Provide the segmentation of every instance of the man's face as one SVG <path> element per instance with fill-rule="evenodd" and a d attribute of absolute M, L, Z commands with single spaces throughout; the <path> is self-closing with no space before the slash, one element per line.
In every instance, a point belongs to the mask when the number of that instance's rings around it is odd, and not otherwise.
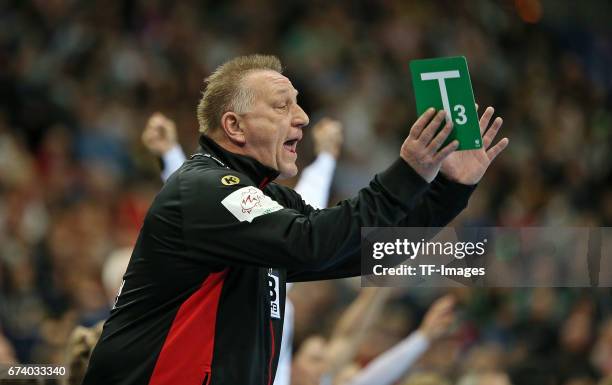
<path fill-rule="evenodd" d="M 296 175 L 298 170 L 296 165 L 297 155 L 296 151 L 297 143 L 302 139 L 302 128 L 310 122 L 307 115 L 297 103 L 297 92 L 288 78 L 274 71 L 256 71 L 246 76 L 244 86 L 249 87 L 255 92 L 254 101 L 247 113 L 241 115 L 241 125 L 244 131 L 246 143 L 245 152 L 263 164 L 279 171 L 281 177 L 291 177 Z"/>

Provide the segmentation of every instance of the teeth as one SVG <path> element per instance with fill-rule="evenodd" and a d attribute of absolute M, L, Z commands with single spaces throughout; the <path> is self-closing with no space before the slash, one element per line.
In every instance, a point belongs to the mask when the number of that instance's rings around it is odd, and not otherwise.
<path fill-rule="evenodd" d="M 292 152 L 296 152 L 297 143 L 297 139 L 293 139 L 295 140 L 290 140 L 285 142 L 284 145 L 288 150 Z"/>

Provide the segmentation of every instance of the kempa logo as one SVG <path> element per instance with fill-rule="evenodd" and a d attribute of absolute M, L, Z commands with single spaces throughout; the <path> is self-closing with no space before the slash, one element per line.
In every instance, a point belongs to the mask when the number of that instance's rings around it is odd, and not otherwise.
<path fill-rule="evenodd" d="M 221 181 L 223 185 L 230 186 L 238 184 L 240 181 L 241 180 L 237 177 L 233 175 L 226 175 L 221 178 Z"/>

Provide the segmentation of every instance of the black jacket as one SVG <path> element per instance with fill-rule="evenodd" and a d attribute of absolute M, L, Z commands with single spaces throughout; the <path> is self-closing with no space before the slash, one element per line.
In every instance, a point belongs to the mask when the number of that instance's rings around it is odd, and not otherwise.
<path fill-rule="evenodd" d="M 200 151 L 171 176 L 154 201 L 146 217 L 124 278 L 122 289 L 91 358 L 84 384 L 256 385 L 271 385 L 275 374 L 281 342 L 286 282 L 330 279 L 360 275 L 360 228 L 368 226 L 444 226 L 465 207 L 473 187 L 455 184 L 439 176 L 430 186 L 400 158 L 385 171 L 375 176 L 369 186 L 361 190 L 355 198 L 343 201 L 333 208 L 317 210 L 306 204 L 293 189 L 271 183 L 279 174 L 251 158 L 227 152 L 207 137 L 202 136 Z"/>

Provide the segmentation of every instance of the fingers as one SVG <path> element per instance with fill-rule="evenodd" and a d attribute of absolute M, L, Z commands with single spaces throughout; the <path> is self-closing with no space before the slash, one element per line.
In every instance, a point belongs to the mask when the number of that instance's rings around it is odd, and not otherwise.
<path fill-rule="evenodd" d="M 483 145 L 485 149 L 488 149 L 492 143 L 499 130 L 503 123 L 503 119 L 501 117 L 497 117 L 493 122 L 491 126 L 488 129 L 483 137 Z"/>
<path fill-rule="evenodd" d="M 163 139 L 163 135 L 160 128 L 158 126 L 152 125 L 147 125 L 147 126 L 143 132 L 141 138 L 144 144 L 148 146 L 154 145 L 154 143 L 158 141 Z"/>
<path fill-rule="evenodd" d="M 324 117 L 316 123 L 313 128 L 313 133 L 323 131 L 327 125 L 331 122 L 332 122 L 332 119 L 327 117 Z"/>
<path fill-rule="evenodd" d="M 317 136 L 334 136 L 341 135 L 343 130 L 343 126 L 341 122 L 337 120 L 325 117 L 324 117 L 314 126 L 313 131 L 313 135 Z"/>
<path fill-rule="evenodd" d="M 148 142 L 155 139 L 159 136 L 158 130 L 155 129 L 156 125 L 154 123 L 154 119 L 152 116 L 147 122 L 145 128 L 142 133 L 142 139 L 144 142 Z"/>
<path fill-rule="evenodd" d="M 160 112 L 156 112 L 151 115 L 147 121 L 141 136 L 141 139 L 146 148 L 155 155 L 160 156 L 164 154 L 174 146 L 178 144 L 176 127 L 174 122 Z"/>
<path fill-rule="evenodd" d="M 417 138 L 423 145 L 427 146 L 430 142 L 436 133 L 440 125 L 446 117 L 446 113 L 444 110 L 440 110 L 424 129 L 422 130 L 421 135 Z"/>
<path fill-rule="evenodd" d="M 483 147 L 485 150 L 489 148 L 503 123 L 503 119 L 501 117 L 497 117 L 493 122 L 489 128 L 490 121 L 493 116 L 495 111 L 493 107 L 487 107 L 485 111 L 481 117 L 479 122 L 480 130 L 483 140 Z"/>
<path fill-rule="evenodd" d="M 489 149 L 486 153 L 488 157 L 490 162 L 492 162 L 507 146 L 509 142 L 508 138 L 502 138 L 496 145 Z"/>
<path fill-rule="evenodd" d="M 481 135 L 484 134 L 485 131 L 489 124 L 490 120 L 494 113 L 494 108 L 492 107 L 487 107 L 484 112 L 480 119 L 479 123 L 480 127 L 480 131 Z"/>
<path fill-rule="evenodd" d="M 317 155 L 323 152 L 329 153 L 337 158 L 339 156 L 342 144 L 344 140 L 343 131 L 343 126 L 341 122 L 337 120 L 329 118 L 323 118 L 313 127 L 312 135 L 314 140 L 315 152 Z"/>
<path fill-rule="evenodd" d="M 155 119 L 161 119 L 165 120 L 167 119 L 165 115 L 158 111 L 156 111 L 151 115 L 150 120 Z"/>
<path fill-rule="evenodd" d="M 438 150 L 442 145 L 452 131 L 453 127 L 453 124 L 451 120 L 447 120 L 447 121 L 444 127 L 434 138 L 429 144 L 428 147 L 432 147 L 431 148 L 434 152 Z"/>
<path fill-rule="evenodd" d="M 147 128 L 149 127 L 153 127 L 160 126 L 164 125 L 168 120 L 163 114 L 159 112 L 154 112 L 149 118 L 147 122 Z"/>
<path fill-rule="evenodd" d="M 453 140 L 452 142 L 445 146 L 442 150 L 438 151 L 434 157 L 434 162 L 438 163 L 442 162 L 445 158 L 453 152 L 459 147 L 459 143 L 457 140 Z"/>
<path fill-rule="evenodd" d="M 447 294 L 437 300 L 436 301 L 436 305 L 437 305 L 444 308 L 452 307 L 456 304 L 456 299 L 454 295 L 450 294 Z"/>
<path fill-rule="evenodd" d="M 430 307 L 428 311 L 429 314 L 434 314 L 440 316 L 452 311 L 455 305 L 455 298 L 451 295 L 445 295 L 434 302 Z"/>
<path fill-rule="evenodd" d="M 410 138 L 415 140 L 418 139 L 421 133 L 427 124 L 431 120 L 435 113 L 435 108 L 429 108 L 417 119 L 411 128 L 409 135 L 409 139 Z"/>
<path fill-rule="evenodd" d="M 433 303 L 428 310 L 425 316 L 420 329 L 427 336 L 432 339 L 438 338 L 448 331 L 449 326 L 454 322 L 455 318 L 454 308 L 456 303 L 454 296 L 450 295 L 445 296 L 440 298 Z"/>
<path fill-rule="evenodd" d="M 153 114 L 152 114 L 147 121 L 145 128 L 145 132 L 143 133 L 148 133 L 148 135 L 151 135 L 155 131 L 157 127 L 162 126 L 164 122 L 164 117 L 161 113 L 157 112 Z"/>
<path fill-rule="evenodd" d="M 439 171 L 443 160 L 451 153 L 458 148 L 459 142 L 455 140 L 438 152 L 437 150 L 442 146 L 452 130 L 452 121 L 446 123 L 442 130 L 438 133 L 438 129 L 446 117 L 445 111 L 443 109 L 436 114 L 434 109 L 430 108 L 420 116 L 412 127 L 409 135 L 404 142 L 400 150 L 400 157 L 406 161 L 427 183 L 431 182 L 435 177 Z"/>
<path fill-rule="evenodd" d="M 149 125 L 154 128 L 156 128 L 162 130 L 168 125 L 170 121 L 165 116 L 160 113 L 154 113 L 149 120 L 148 125 Z"/>
<path fill-rule="evenodd" d="M 154 112 L 148 120 L 145 128 L 145 132 L 152 137 L 166 140 L 175 141 L 177 136 L 175 123 L 170 119 L 163 114 L 159 112 Z"/>

